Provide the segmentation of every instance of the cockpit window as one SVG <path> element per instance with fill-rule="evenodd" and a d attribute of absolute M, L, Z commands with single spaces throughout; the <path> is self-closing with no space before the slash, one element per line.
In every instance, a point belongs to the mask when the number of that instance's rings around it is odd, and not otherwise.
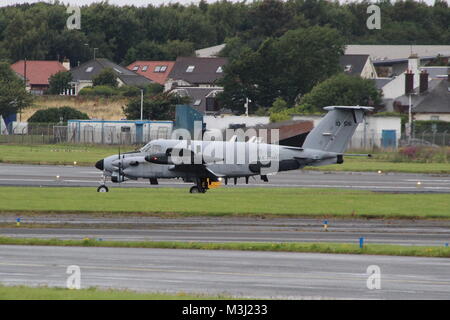
<path fill-rule="evenodd" d="M 162 149 L 161 145 L 151 144 L 150 143 L 146 145 L 141 149 L 141 153 L 142 152 L 150 154 L 162 153 Z"/>

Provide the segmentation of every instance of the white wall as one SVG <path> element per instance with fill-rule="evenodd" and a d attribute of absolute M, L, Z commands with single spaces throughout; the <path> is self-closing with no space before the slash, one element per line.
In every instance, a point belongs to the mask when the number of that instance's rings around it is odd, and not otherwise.
<path fill-rule="evenodd" d="M 367 148 L 371 148 L 374 146 L 381 147 L 381 143 L 382 133 L 383 130 L 396 130 L 397 145 L 399 140 L 401 136 L 401 121 L 400 117 L 376 117 L 366 116 L 366 129 L 364 132 L 364 123 L 359 124 L 349 144 L 349 148 L 364 148 L 364 143 Z M 292 120 L 310 120 L 314 122 L 314 128 L 321 121 L 322 117 L 318 116 L 307 116 L 295 115 Z"/>
<path fill-rule="evenodd" d="M 136 127 L 133 121 L 103 121 L 68 121 L 68 142 L 84 143 L 115 144 L 121 143 L 126 144 L 132 144 L 136 143 Z M 160 138 L 169 139 L 171 135 L 173 124 L 170 122 L 152 122 L 143 124 L 143 143 L 146 143 L 152 140 Z M 130 132 L 124 132 L 121 131 L 121 127 L 130 127 Z"/>

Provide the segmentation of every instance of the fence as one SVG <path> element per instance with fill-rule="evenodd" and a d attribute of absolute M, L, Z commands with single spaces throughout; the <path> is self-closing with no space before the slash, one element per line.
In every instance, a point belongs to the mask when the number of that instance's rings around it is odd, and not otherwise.
<path fill-rule="evenodd" d="M 9 131 L 10 134 L 6 134 L 0 135 L 0 143 L 25 144 L 48 144 L 67 143 L 67 126 L 63 126 L 59 124 L 31 124 L 25 125 L 22 123 L 15 123 L 14 125 L 10 126 Z"/>
<path fill-rule="evenodd" d="M 124 126 L 105 125 L 101 126 L 96 126 L 87 124 L 82 126 L 72 125 L 48 124 L 16 123 L 8 129 L 10 134 L 0 135 L 0 143 L 21 144 L 50 144 L 69 143 L 92 144 L 111 144 L 132 145 L 143 144 L 155 139 L 167 139 L 171 137 L 172 129 L 172 125 L 168 123 L 164 126 L 159 123 L 153 125 L 151 124 L 141 130 L 130 125 Z"/>
<path fill-rule="evenodd" d="M 433 131 L 423 131 L 421 132 L 417 132 L 413 133 L 412 137 L 410 138 L 404 135 L 403 134 L 400 143 L 401 146 L 406 145 L 412 145 L 435 146 L 450 146 L 450 132 L 446 131 L 441 132 Z"/>

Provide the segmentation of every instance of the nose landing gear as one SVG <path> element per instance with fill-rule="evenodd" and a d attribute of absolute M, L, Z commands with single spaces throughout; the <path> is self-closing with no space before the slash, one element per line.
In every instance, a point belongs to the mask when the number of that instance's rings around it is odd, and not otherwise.
<path fill-rule="evenodd" d="M 105 175 L 102 175 L 101 185 L 97 188 L 97 192 L 109 192 L 109 189 L 106 185 L 106 179 Z"/>
<path fill-rule="evenodd" d="M 106 185 L 102 185 L 97 188 L 97 192 L 109 192 L 109 189 Z"/>

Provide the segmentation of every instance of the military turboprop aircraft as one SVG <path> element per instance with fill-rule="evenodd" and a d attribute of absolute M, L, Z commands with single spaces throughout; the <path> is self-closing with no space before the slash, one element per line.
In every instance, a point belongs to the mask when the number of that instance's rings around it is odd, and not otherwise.
<path fill-rule="evenodd" d="M 209 188 L 218 184 L 224 180 L 226 185 L 231 177 L 236 185 L 237 178 L 245 177 L 247 184 L 250 176 L 260 176 L 263 181 L 268 182 L 267 175 L 278 172 L 298 169 L 307 166 L 318 166 L 343 163 L 344 152 L 359 123 L 363 121 L 365 112 L 373 109 L 372 107 L 354 106 L 331 106 L 323 108 L 329 112 L 308 135 L 302 147 L 295 147 L 249 141 L 229 141 L 179 140 L 174 139 L 164 140 L 158 139 L 150 142 L 138 151 L 113 155 L 99 161 L 95 164 L 96 168 L 103 171 L 103 184 L 98 187 L 97 192 L 109 192 L 105 184 L 106 178 L 110 177 L 112 182 L 120 183 L 130 179 L 135 180 L 140 178 L 149 179 L 151 185 L 158 184 L 158 179 L 182 178 L 184 182 L 192 182 L 196 184 L 190 188 L 190 193 L 205 193 Z"/>

